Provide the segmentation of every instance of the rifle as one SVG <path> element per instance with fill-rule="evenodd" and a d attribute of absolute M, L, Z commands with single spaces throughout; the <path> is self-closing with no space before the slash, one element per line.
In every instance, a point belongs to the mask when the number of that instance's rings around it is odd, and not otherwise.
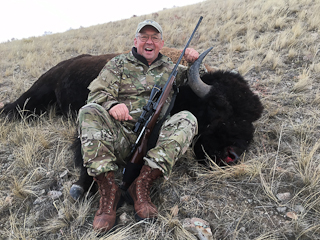
<path fill-rule="evenodd" d="M 143 158 L 147 152 L 150 147 L 150 143 L 148 147 L 148 141 L 152 133 L 155 134 L 154 128 L 157 123 L 159 117 L 162 109 L 169 95 L 174 83 L 176 76 L 178 72 L 177 70 L 183 56 L 203 18 L 202 15 L 198 22 L 180 56 L 165 85 L 164 85 L 162 89 L 159 85 L 154 85 L 147 103 L 143 108 L 143 111 L 133 129 L 134 132 L 136 133 L 140 132 L 137 139 L 133 145 L 130 153 L 128 157 L 130 160 L 126 162 L 128 162 L 123 174 L 123 180 L 121 186 L 122 190 L 126 190 L 134 180 L 140 173 L 143 163 Z"/>

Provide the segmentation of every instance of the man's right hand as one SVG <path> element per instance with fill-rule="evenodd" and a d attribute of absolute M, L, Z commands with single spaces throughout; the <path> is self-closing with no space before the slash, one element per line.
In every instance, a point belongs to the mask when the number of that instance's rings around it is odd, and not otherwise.
<path fill-rule="evenodd" d="M 109 110 L 109 114 L 115 119 L 119 121 L 126 121 L 134 119 L 129 115 L 129 111 L 127 107 L 124 103 L 121 103 L 114 106 Z"/>

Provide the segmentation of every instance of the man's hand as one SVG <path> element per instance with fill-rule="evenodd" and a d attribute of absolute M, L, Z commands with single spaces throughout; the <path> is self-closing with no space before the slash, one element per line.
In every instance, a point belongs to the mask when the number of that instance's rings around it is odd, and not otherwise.
<path fill-rule="evenodd" d="M 184 56 L 185 60 L 189 63 L 193 63 L 194 62 L 199 58 L 199 54 L 195 49 L 191 48 L 186 48 Z"/>
<path fill-rule="evenodd" d="M 109 114 L 115 119 L 119 121 L 126 121 L 134 119 L 129 115 L 129 111 L 127 107 L 124 103 L 121 103 L 114 106 L 109 110 Z"/>

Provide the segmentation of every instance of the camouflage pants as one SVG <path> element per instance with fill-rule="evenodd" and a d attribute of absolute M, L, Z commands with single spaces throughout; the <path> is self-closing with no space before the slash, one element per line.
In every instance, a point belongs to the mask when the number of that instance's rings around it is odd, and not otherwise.
<path fill-rule="evenodd" d="M 136 134 L 109 115 L 109 113 L 100 105 L 93 103 L 89 103 L 80 109 L 78 117 L 78 131 L 81 142 L 84 165 L 87 169 L 89 175 L 94 176 L 98 175 L 103 172 L 114 171 L 118 170 L 118 164 L 125 164 L 125 158 L 130 152 L 130 148 L 137 138 Z M 158 142 L 154 148 L 149 150 L 145 158 L 145 163 L 153 168 L 159 168 L 164 174 L 164 176 L 169 176 L 176 161 L 187 149 L 191 143 L 193 138 L 197 133 L 197 120 L 189 111 L 183 111 L 174 115 L 165 121 L 160 131 Z"/>

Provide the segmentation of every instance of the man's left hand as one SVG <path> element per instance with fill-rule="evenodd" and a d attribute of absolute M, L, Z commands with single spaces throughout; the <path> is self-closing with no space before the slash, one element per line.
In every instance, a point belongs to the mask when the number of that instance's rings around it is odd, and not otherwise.
<path fill-rule="evenodd" d="M 184 57 L 185 59 L 188 63 L 192 63 L 196 61 L 199 57 L 199 54 L 195 49 L 191 48 L 187 48 L 185 51 Z"/>

